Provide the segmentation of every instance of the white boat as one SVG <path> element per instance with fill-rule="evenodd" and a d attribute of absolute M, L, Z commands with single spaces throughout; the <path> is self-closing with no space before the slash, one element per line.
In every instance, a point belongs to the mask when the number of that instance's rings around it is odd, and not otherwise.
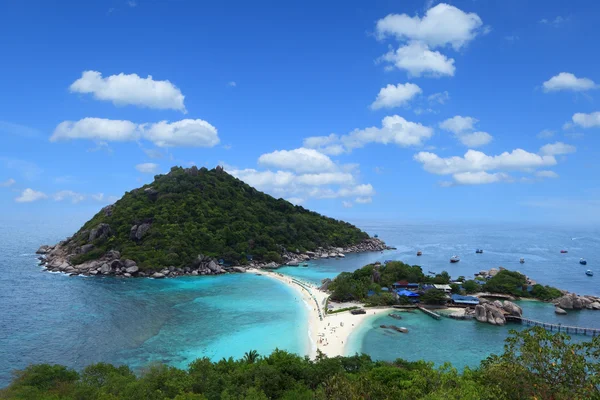
<path fill-rule="evenodd" d="M 459 256 L 455 255 L 450 258 L 450 263 L 455 263 L 460 261 L 460 260 Z"/>
<path fill-rule="evenodd" d="M 593 272 L 591 270 L 587 270 L 586 273 L 587 276 L 593 276 Z"/>
<path fill-rule="evenodd" d="M 521 264 L 525 263 L 525 262 L 524 258 L 521 258 L 520 261 Z"/>

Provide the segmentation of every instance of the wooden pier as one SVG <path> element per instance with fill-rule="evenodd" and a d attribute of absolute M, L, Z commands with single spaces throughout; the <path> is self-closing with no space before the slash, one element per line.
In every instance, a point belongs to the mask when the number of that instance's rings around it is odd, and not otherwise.
<path fill-rule="evenodd" d="M 442 317 L 438 314 L 421 306 L 417 306 L 417 308 L 426 314 L 437 320 L 440 320 L 441 318 Z"/>
<path fill-rule="evenodd" d="M 513 322 L 517 323 L 526 324 L 529 326 L 539 326 L 547 330 L 558 332 L 563 332 L 569 334 L 589 335 L 594 336 L 600 336 L 600 329 L 596 328 L 589 328 L 573 326 L 558 324 L 547 323 L 540 321 L 530 319 L 521 317 L 507 315 L 506 318 L 507 322 Z"/>

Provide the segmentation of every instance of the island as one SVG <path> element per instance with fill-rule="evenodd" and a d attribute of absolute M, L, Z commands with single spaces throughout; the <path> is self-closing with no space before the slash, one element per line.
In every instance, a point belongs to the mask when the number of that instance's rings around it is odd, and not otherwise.
<path fill-rule="evenodd" d="M 87 275 L 164 278 L 185 275 L 210 275 L 228 272 L 244 272 L 247 267 L 278 266 L 285 262 L 295 263 L 312 258 L 341 257 L 346 253 L 384 250 L 388 248 L 383 241 L 366 233 L 349 223 L 326 217 L 281 199 L 277 199 L 259 191 L 225 172 L 221 166 L 211 169 L 173 167 L 168 174 L 156 176 L 152 183 L 128 192 L 117 202 L 102 209 L 72 236 L 53 246 L 44 245 L 37 251 L 46 269 L 74 275 Z"/>

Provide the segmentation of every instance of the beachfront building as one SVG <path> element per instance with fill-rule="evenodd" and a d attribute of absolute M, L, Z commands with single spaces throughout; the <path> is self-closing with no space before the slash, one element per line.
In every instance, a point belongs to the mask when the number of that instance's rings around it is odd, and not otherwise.
<path fill-rule="evenodd" d="M 469 306 L 474 306 L 479 304 L 479 300 L 477 297 L 471 296 L 464 296 L 456 294 L 451 295 L 451 302 L 456 305 Z"/>
<path fill-rule="evenodd" d="M 418 302 L 419 300 L 419 294 L 416 293 L 412 291 L 405 289 L 400 289 L 396 291 L 396 292 L 399 297 L 404 297 L 408 298 L 408 300 L 414 303 Z"/>
<path fill-rule="evenodd" d="M 407 290 L 411 290 L 415 291 L 419 289 L 419 284 L 417 283 L 410 283 L 407 281 L 400 281 L 393 283 L 392 286 L 394 290 L 403 290 L 401 289 Z"/>
<path fill-rule="evenodd" d="M 438 290 L 444 291 L 446 293 L 451 293 L 452 290 L 450 285 L 446 284 L 434 284 L 433 287 Z"/>

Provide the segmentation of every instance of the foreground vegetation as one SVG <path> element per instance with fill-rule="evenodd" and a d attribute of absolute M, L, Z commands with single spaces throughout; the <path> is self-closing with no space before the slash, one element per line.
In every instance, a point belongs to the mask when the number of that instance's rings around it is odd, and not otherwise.
<path fill-rule="evenodd" d="M 79 263 L 98 258 L 111 249 L 120 251 L 122 257 L 136 261 L 139 267 L 186 267 L 200 254 L 235 263 L 244 263 L 252 255 L 256 260 L 279 261 L 283 249 L 305 251 L 328 246 L 343 247 L 356 244 L 369 236 L 351 224 L 322 216 L 282 199 L 276 199 L 255 189 L 218 168 L 211 170 L 193 167 L 188 169 L 173 167 L 168 175 L 158 175 L 152 183 L 125 194 L 109 212 L 101 211 L 83 226 L 73 239 L 80 246 L 88 243 L 89 232 L 102 223 L 109 225 L 111 233 L 93 240 L 94 250 L 82 255 L 72 261 Z M 131 227 L 143 225 L 150 227 L 137 239 Z"/>
<path fill-rule="evenodd" d="M 328 288 L 331 293 L 331 299 L 339 302 L 358 301 L 371 305 L 391 305 L 397 302 L 392 294 L 383 290 L 384 287 L 391 290 L 393 283 L 400 281 L 422 284 L 448 284 L 451 280 L 450 276 L 445 270 L 434 276 L 428 276 L 424 274 L 421 267 L 416 265 L 412 266 L 399 261 L 391 261 L 383 265 L 377 264 L 367 265 L 351 273 L 347 272 L 340 273 L 331 283 Z M 533 285 L 532 290 L 527 292 L 527 280 L 525 276 L 517 272 L 506 270 L 501 270 L 493 277 L 487 280 L 478 281 L 465 279 L 461 276 L 457 279 L 460 283 L 453 283 L 451 287 L 453 293 L 462 294 L 470 294 L 482 291 L 512 295 L 520 297 L 531 297 L 546 301 L 560 297 L 562 293 L 557 289 L 549 286 Z M 446 302 L 444 293 L 433 288 L 424 292 L 420 297 L 420 301 L 429 304 L 442 304 Z"/>
<path fill-rule="evenodd" d="M 154 365 L 137 376 L 126 366 L 117 367 L 102 363 L 89 366 L 80 373 L 58 365 L 35 365 L 18 372 L 10 386 L 0 392 L 1 399 L 46 400 L 100 400 L 108 399 L 157 400 L 161 399 L 196 400 L 330 399 L 342 400 L 363 399 L 426 399 L 430 400 L 455 399 L 480 400 L 491 399 L 546 399 L 551 400 L 600 399 L 599 378 L 600 336 L 587 343 L 572 343 L 567 335 L 561 333 L 553 335 L 539 327 L 521 332 L 512 331 L 506 342 L 504 354 L 494 355 L 483 361 L 477 370 L 466 369 L 461 374 L 449 364 L 437 369 L 431 363 L 397 360 L 391 363 L 371 360 L 367 355 L 330 358 L 319 356 L 315 361 L 277 350 L 265 358 L 250 350 L 240 361 L 231 359 L 213 362 L 205 358 L 191 363 L 187 371 L 161 365 Z"/>

